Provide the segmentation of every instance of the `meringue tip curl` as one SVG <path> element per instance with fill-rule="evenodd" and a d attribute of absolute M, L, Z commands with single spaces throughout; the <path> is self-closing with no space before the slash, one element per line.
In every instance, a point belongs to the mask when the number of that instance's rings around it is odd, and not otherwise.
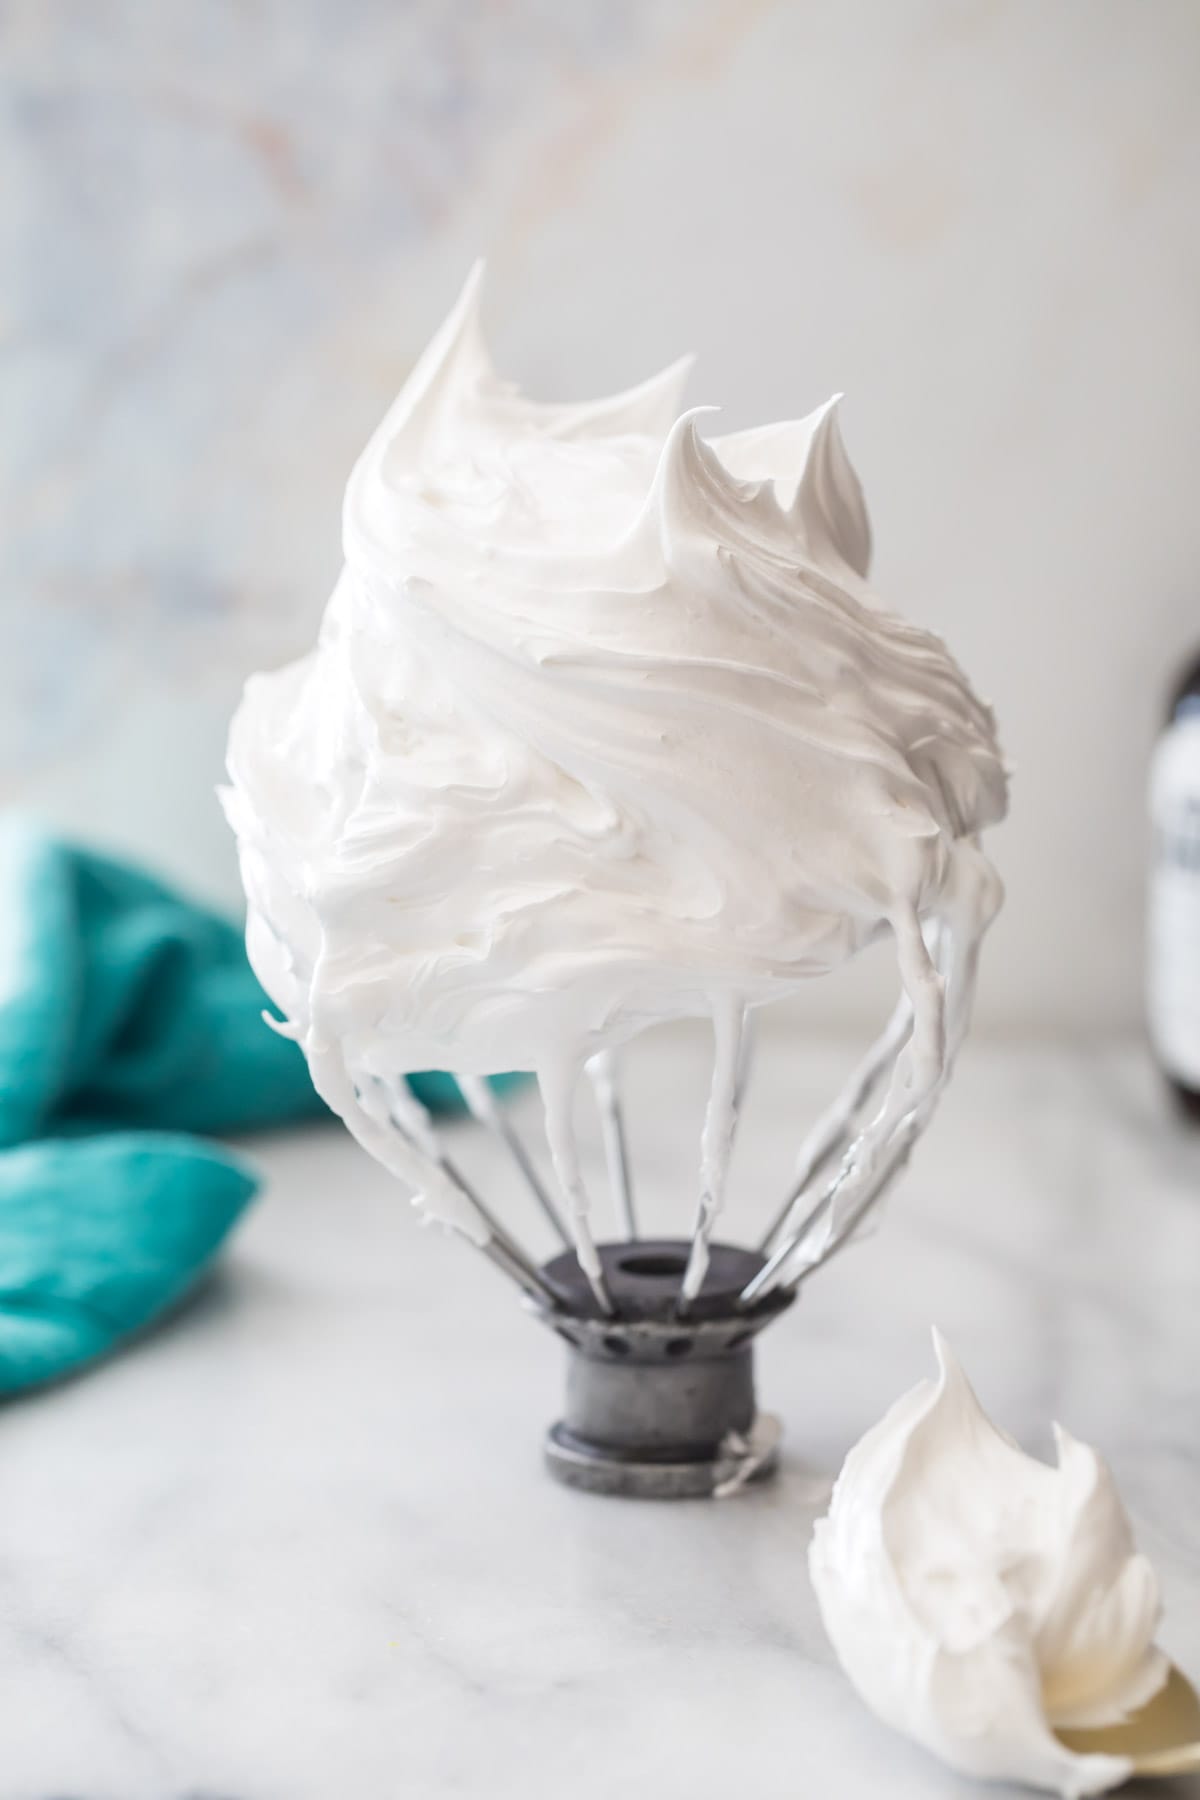
<path fill-rule="evenodd" d="M 429 355 L 440 339 L 454 340 L 467 329 L 480 327 L 482 301 L 486 285 L 487 267 L 486 258 L 479 256 L 470 266 L 457 296 L 447 314 L 439 331 L 427 346 L 425 355 Z"/>
<path fill-rule="evenodd" d="M 411 372 L 376 437 L 386 430 L 389 435 L 424 422 L 423 414 L 438 403 L 452 403 L 459 394 L 493 376 L 481 319 L 486 265 L 482 257 L 473 264 L 450 312 Z M 510 396 L 531 428 L 558 439 L 639 434 L 664 437 L 679 415 L 684 388 L 697 360 L 691 351 L 629 387 L 594 400 L 559 403 L 528 401 L 514 392 Z"/>
<path fill-rule="evenodd" d="M 711 499 L 724 495 L 726 505 L 736 505 L 738 496 L 729 477 L 709 444 L 700 435 L 697 422 L 705 416 L 719 414 L 720 408 L 711 404 L 698 404 L 681 413 L 671 425 L 663 442 L 642 507 L 628 535 L 628 542 L 635 543 L 648 538 L 660 543 L 672 523 L 684 520 L 698 501 L 702 504 L 706 492 Z"/>
<path fill-rule="evenodd" d="M 931 1340 L 937 1371 L 937 1381 L 940 1389 L 944 1389 L 949 1382 L 956 1378 L 966 1382 L 966 1378 L 960 1362 L 946 1337 L 937 1324 L 930 1325 Z"/>
<path fill-rule="evenodd" d="M 871 529 L 862 487 L 848 454 L 840 428 L 841 393 L 837 393 L 805 417 L 749 429 L 714 440 L 711 447 L 732 476 L 751 482 L 769 482 L 784 513 L 787 530 L 819 561 L 832 557 L 843 569 L 865 580 L 871 560 Z"/>
<path fill-rule="evenodd" d="M 691 352 L 629 388 L 594 401 L 551 405 L 531 403 L 529 410 L 548 436 L 566 441 L 596 436 L 613 437 L 640 435 L 663 439 L 679 415 L 683 392 L 696 360 Z"/>
<path fill-rule="evenodd" d="M 355 463 L 348 481 L 343 509 L 343 531 L 348 557 L 354 504 L 375 479 L 407 449 L 415 457 L 439 414 L 467 384 L 469 373 L 480 379 L 489 369 L 480 323 L 480 305 L 486 269 L 482 257 L 473 264 L 454 305 L 411 369 L 400 390 Z"/>
<path fill-rule="evenodd" d="M 869 571 L 872 551 L 872 533 L 861 483 L 847 452 L 840 426 L 841 393 L 836 394 L 812 414 L 813 434 L 791 511 L 798 525 L 809 538 L 814 532 L 826 539 L 829 547 L 853 573 L 865 579 Z"/>

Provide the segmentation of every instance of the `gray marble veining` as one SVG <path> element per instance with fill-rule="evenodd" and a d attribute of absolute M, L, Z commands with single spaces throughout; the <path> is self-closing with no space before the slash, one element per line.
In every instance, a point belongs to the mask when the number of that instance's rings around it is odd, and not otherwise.
<path fill-rule="evenodd" d="M 540 1438 L 559 1401 L 560 1350 L 480 1257 L 419 1227 L 402 1197 L 334 1128 L 257 1144 L 272 1186 L 215 1280 L 166 1327 L 89 1377 L 0 1411 L 0 1800 L 516 1800 L 516 1796 L 703 1796 L 965 1796 L 973 1791 L 874 1722 L 834 1667 L 805 1578 L 806 1539 L 847 1447 L 930 1363 L 929 1322 L 947 1332 L 994 1416 L 1043 1454 L 1056 1416 L 1109 1457 L 1166 1590 L 1166 1647 L 1200 1674 L 1200 1145 L 1172 1121 L 1137 1045 L 973 1047 L 879 1232 L 817 1279 L 761 1346 L 761 1396 L 786 1422 L 785 1472 L 773 1486 L 727 1502 L 664 1506 L 594 1499 L 554 1487 L 540 1471 Z M 687 1218 L 703 1082 L 704 1043 L 687 1033 L 643 1053 L 628 1086 L 630 1130 L 647 1230 Z M 853 1053 L 773 1039 L 764 1048 L 738 1150 L 729 1225 L 747 1240 L 779 1195 L 800 1122 Z M 455 1151 L 507 1201 L 531 1243 L 548 1250 L 496 1147 L 465 1126 Z"/>

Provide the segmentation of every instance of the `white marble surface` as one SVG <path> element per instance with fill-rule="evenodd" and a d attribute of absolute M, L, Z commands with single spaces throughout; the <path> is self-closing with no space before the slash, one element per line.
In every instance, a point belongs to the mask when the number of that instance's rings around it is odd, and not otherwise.
<path fill-rule="evenodd" d="M 872 1721 L 832 1664 L 804 1573 L 808 1532 L 847 1446 L 900 1390 L 930 1368 L 929 1321 L 950 1335 L 994 1415 L 1042 1453 L 1056 1416 L 1108 1454 L 1166 1590 L 1166 1646 L 1200 1674 L 1200 1145 L 1172 1124 L 1137 1045 L 1078 1050 L 975 1046 L 879 1235 L 832 1267 L 762 1346 L 761 1395 L 786 1421 L 787 1466 L 773 1487 L 726 1502 L 659 1506 L 584 1497 L 555 1487 L 540 1472 L 539 1435 L 556 1410 L 561 1352 L 479 1257 L 418 1228 L 402 1200 L 333 1128 L 258 1144 L 272 1184 L 214 1282 L 168 1326 L 91 1376 L 0 1412 L 0 1797 L 4 1800 L 415 1800 L 617 1796 L 954 1796 L 972 1791 Z M 778 1043 L 763 1056 L 737 1162 L 734 1204 L 744 1227 L 776 1197 L 800 1116 L 847 1056 Z M 641 1059 L 632 1127 L 653 1223 L 671 1183 L 685 1212 L 702 1048 L 691 1038 Z M 457 1145 L 486 1177 L 489 1159 L 465 1129 Z"/>

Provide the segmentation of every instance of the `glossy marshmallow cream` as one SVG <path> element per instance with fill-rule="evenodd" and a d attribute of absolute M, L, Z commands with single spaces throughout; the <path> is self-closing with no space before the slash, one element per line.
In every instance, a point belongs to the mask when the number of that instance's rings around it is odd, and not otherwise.
<path fill-rule="evenodd" d="M 714 1075 L 702 1149 L 706 1236 L 719 1205 L 730 1136 L 736 1046 L 746 1010 L 791 993 L 881 936 L 893 939 L 913 1022 L 888 1098 L 855 1153 L 865 1182 L 901 1119 L 920 1119 L 937 1094 L 965 1025 L 979 940 L 999 901 L 999 883 L 977 840 L 1006 810 L 1006 777 L 992 718 L 938 637 L 903 620 L 868 586 L 868 516 L 830 403 L 804 419 L 716 437 L 708 411 L 680 412 L 685 362 L 615 399 L 566 406 L 531 402 L 494 374 L 480 336 L 478 271 L 352 470 L 344 506 L 344 566 L 313 651 L 288 667 L 251 678 L 231 730 L 225 805 L 239 842 L 252 964 L 308 1059 L 317 1089 L 366 1147 L 417 1187 L 427 1213 L 480 1238 L 469 1201 L 439 1171 L 400 1078 L 419 1068 L 536 1070 L 546 1103 L 548 1137 L 587 1266 L 595 1266 L 571 1125 L 571 1099 L 582 1064 L 660 1020 L 698 1015 L 714 1022 Z"/>
<path fill-rule="evenodd" d="M 1130 1523 L 1108 1469 L 1096 1452 L 1056 1427 L 1057 1467 L 1028 1456 L 987 1418 L 949 1347 L 934 1333 L 938 1374 L 908 1392 L 850 1453 L 810 1548 L 810 1571 L 825 1626 L 851 1683 L 880 1717 L 966 1775 L 1023 1782 L 1074 1798 L 1099 1792 L 1128 1779 L 1132 1767 L 1124 1757 L 1073 1752 L 1057 1740 L 1054 1729 L 1092 1728 L 1124 1722 L 1163 1687 L 1170 1665 L 1153 1642 L 1161 1611 L 1157 1578 L 1134 1542 Z"/>

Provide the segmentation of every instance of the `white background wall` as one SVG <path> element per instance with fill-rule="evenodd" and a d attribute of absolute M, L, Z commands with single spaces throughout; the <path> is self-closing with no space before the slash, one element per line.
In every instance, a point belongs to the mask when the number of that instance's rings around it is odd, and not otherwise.
<path fill-rule="evenodd" d="M 10 286 L 3 313 L 0 796 L 147 856 L 213 895 L 236 895 L 231 852 L 214 802 L 225 722 L 246 669 L 304 648 L 336 571 L 339 494 L 348 463 L 482 248 L 492 258 L 488 314 L 498 362 L 547 398 L 629 383 L 689 346 L 701 354 L 690 398 L 722 403 L 728 427 L 806 410 L 836 388 L 876 524 L 876 584 L 905 611 L 939 629 L 996 708 L 1016 771 L 1013 818 L 993 843 L 1010 895 L 988 955 L 982 1014 L 991 1025 L 1084 1028 L 1139 1018 L 1144 765 L 1165 683 L 1200 630 L 1200 9 L 1190 0 L 570 0 L 497 5 L 310 0 L 306 7 L 26 0 L 5 10 L 0 135 L 0 251 Z M 851 1023 L 874 999 L 871 974 L 812 989 L 813 1020 Z"/>

